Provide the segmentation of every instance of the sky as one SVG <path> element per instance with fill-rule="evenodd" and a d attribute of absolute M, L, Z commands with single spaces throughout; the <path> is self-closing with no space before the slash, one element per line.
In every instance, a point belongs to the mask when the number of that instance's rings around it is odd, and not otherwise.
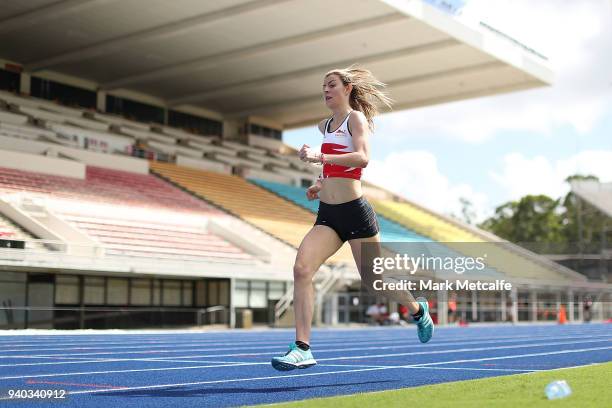
<path fill-rule="evenodd" d="M 408 199 L 440 213 L 460 216 L 461 210 L 460 198 L 467 198 L 472 204 L 478 223 L 492 215 L 497 206 L 528 194 L 545 194 L 556 199 L 570 190 L 564 178 L 573 174 L 594 174 L 603 182 L 612 182 L 612 0 L 468 0 L 457 17 L 469 25 L 483 21 L 546 56 L 553 70 L 555 78 L 553 86 L 384 114 L 375 119 L 375 137 L 384 137 L 384 143 L 371 144 L 370 162 L 364 173 L 364 179 L 384 187 Z M 299 148 L 303 143 L 320 147 L 321 135 L 314 126 L 284 132 L 284 142 Z"/>

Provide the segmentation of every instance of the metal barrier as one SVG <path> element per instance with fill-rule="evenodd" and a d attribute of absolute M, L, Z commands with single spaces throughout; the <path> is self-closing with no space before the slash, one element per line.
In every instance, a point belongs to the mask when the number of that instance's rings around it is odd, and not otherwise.
<path fill-rule="evenodd" d="M 16 307 L 4 301 L 0 309 L 4 315 L 6 323 L 0 323 L 0 329 L 46 328 L 51 329 L 78 329 L 91 328 L 96 329 L 168 327 L 187 326 L 199 326 L 207 324 L 224 324 L 229 325 L 229 310 L 226 306 L 218 305 L 205 308 L 157 307 L 94 307 Z"/>

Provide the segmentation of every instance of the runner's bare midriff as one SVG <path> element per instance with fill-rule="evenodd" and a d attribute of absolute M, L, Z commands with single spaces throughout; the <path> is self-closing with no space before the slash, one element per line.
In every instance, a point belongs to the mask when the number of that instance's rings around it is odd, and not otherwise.
<path fill-rule="evenodd" d="M 357 199 L 362 196 L 361 182 L 359 180 L 347 178 L 338 178 L 330 177 L 322 180 L 322 188 L 319 193 L 319 197 L 322 202 L 329 204 L 339 204 Z"/>

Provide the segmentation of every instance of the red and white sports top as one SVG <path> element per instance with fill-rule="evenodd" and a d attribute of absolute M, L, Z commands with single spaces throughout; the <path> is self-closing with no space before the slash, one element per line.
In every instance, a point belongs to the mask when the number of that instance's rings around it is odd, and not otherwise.
<path fill-rule="evenodd" d="M 350 153 L 355 151 L 351 135 L 348 124 L 352 110 L 342 123 L 336 130 L 332 131 L 329 128 L 332 118 L 328 119 L 325 125 L 325 129 L 323 142 L 321 146 L 321 153 L 326 154 L 343 154 Z M 323 167 L 323 177 L 326 178 L 334 177 L 339 178 L 350 178 L 359 180 L 361 178 L 362 168 L 349 167 L 327 163 Z"/>

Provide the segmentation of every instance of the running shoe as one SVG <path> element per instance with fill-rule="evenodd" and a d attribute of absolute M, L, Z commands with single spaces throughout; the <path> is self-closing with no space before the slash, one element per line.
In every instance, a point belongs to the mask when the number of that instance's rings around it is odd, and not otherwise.
<path fill-rule="evenodd" d="M 305 351 L 300 349 L 295 343 L 289 344 L 289 351 L 283 356 L 272 358 L 271 363 L 276 370 L 283 371 L 289 371 L 297 368 L 304 369 L 313 366 L 317 364 L 313 357 L 312 353 L 310 349 Z"/>
<path fill-rule="evenodd" d="M 427 301 L 424 297 L 420 297 L 415 300 L 423 307 L 423 314 L 416 323 L 417 327 L 417 332 L 419 340 L 423 343 L 427 342 L 432 338 L 434 331 L 434 324 L 429 313 L 429 306 Z"/>

